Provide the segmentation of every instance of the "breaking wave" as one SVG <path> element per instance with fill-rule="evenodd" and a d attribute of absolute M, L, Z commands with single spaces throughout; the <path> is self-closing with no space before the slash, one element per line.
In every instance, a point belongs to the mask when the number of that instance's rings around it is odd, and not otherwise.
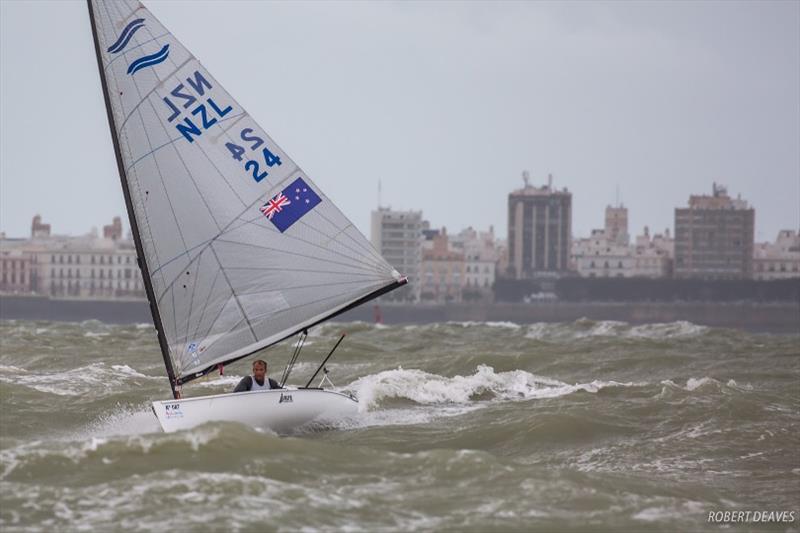
<path fill-rule="evenodd" d="M 416 369 L 407 370 L 400 368 L 366 376 L 358 379 L 345 388 L 357 395 L 362 410 L 375 409 L 387 401 L 394 399 L 410 400 L 420 405 L 445 404 L 464 404 L 479 400 L 494 400 L 501 401 L 559 397 L 580 391 L 595 393 L 607 387 L 626 387 L 647 385 L 642 383 L 607 381 L 596 380 L 588 383 L 570 384 L 557 380 L 539 376 L 523 370 L 518 370 L 496 373 L 492 367 L 485 365 L 479 365 L 474 374 L 466 376 L 458 375 L 450 378 Z"/>

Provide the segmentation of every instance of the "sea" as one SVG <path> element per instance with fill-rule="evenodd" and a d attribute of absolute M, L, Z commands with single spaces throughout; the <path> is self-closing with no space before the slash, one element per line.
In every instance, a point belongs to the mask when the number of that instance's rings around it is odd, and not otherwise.
<path fill-rule="evenodd" d="M 303 385 L 343 331 L 348 335 L 327 366 L 334 388 L 359 397 L 359 415 L 282 435 L 234 423 L 213 423 L 171 434 L 162 433 L 149 403 L 171 397 L 153 325 L 0 321 L 0 532 L 35 531 L 172 532 L 329 531 L 800 531 L 800 335 L 779 335 L 711 328 L 684 322 L 642 325 L 584 319 L 568 323 L 520 325 L 512 323 L 443 323 L 413 326 L 334 322 L 312 329 L 288 385 Z M 247 360 L 183 388 L 186 396 L 228 393 L 249 370 Z M 262 352 L 276 378 L 294 350 L 291 341 Z"/>

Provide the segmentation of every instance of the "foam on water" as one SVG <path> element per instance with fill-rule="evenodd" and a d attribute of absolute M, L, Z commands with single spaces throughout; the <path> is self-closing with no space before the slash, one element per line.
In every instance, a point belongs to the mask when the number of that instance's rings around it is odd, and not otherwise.
<path fill-rule="evenodd" d="M 526 338 L 551 341 L 577 339 L 589 339 L 597 337 L 615 337 L 658 340 L 688 338 L 704 335 L 709 332 L 710 328 L 685 321 L 679 321 L 668 323 L 656 323 L 633 326 L 625 322 L 607 320 L 595 322 L 587 319 L 580 319 L 572 323 L 536 323 L 528 326 L 525 334 Z"/>
<path fill-rule="evenodd" d="M 112 392 L 129 380 L 162 380 L 162 377 L 150 376 L 141 373 L 126 365 L 108 365 L 103 362 L 99 362 L 59 372 L 32 372 L 13 366 L 2 366 L 0 376 L 0 382 L 22 385 L 41 392 L 63 396 L 82 396 L 100 391 Z"/>
<path fill-rule="evenodd" d="M 416 369 L 405 370 L 401 368 L 381 372 L 360 378 L 348 385 L 345 389 L 355 392 L 360 402 L 360 409 L 365 410 L 375 409 L 386 399 L 407 399 L 423 405 L 470 403 L 475 397 L 489 392 L 495 401 L 524 400 L 535 398 L 550 398 L 562 396 L 579 391 L 595 393 L 606 387 L 629 386 L 639 386 L 643 383 L 607 381 L 595 380 L 591 382 L 571 385 L 561 381 L 539 376 L 523 370 L 518 370 L 496 373 L 492 367 L 485 365 L 478 365 L 474 374 L 466 376 L 458 375 L 450 378 Z"/>

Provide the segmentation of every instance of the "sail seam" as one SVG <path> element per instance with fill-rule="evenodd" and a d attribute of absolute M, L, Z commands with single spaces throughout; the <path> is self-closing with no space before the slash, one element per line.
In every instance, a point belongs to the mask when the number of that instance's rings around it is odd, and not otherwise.
<path fill-rule="evenodd" d="M 255 332 L 246 312 L 240 301 L 238 296 L 225 271 L 214 247 L 213 244 L 209 247 L 219 266 L 219 267 L 235 301 L 255 340 L 258 341 L 258 337 Z"/>
<path fill-rule="evenodd" d="M 251 243 L 246 243 L 224 239 L 217 239 L 216 243 L 219 242 L 255 248 L 304 258 L 329 264 L 334 264 L 351 268 L 355 268 L 362 271 L 371 272 L 369 269 L 342 262 L 334 261 L 320 257 L 315 257 L 300 253 Z"/>
<path fill-rule="evenodd" d="M 308 240 L 292 235 L 282 234 L 285 236 L 293 240 L 295 240 L 336 255 L 349 259 L 351 258 L 343 253 L 329 247 L 314 243 Z M 385 273 L 385 269 L 380 269 L 378 264 L 371 263 L 371 269 L 363 268 L 363 266 L 353 263 L 354 267 L 365 270 L 370 270 L 377 274 Z M 268 226 L 256 223 L 263 217 L 260 217 L 253 220 L 246 220 L 245 222 L 266 230 L 271 230 L 275 232 L 274 228 L 269 228 Z M 327 238 L 329 236 L 319 230 L 318 233 Z M 305 227 L 311 229 L 316 229 L 305 224 Z M 335 241 L 338 245 L 343 243 Z"/>
<path fill-rule="evenodd" d="M 210 289 L 206 297 L 200 317 L 198 319 L 192 338 L 197 339 L 198 337 L 198 333 L 203 322 L 208 305 L 211 300 L 217 281 L 219 277 L 220 271 L 217 269 Z"/>

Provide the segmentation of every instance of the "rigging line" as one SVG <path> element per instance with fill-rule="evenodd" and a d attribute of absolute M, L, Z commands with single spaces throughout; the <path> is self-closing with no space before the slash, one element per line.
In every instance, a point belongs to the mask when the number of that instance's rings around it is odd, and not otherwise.
<path fill-rule="evenodd" d="M 165 82 L 168 80 L 187 64 L 195 58 L 191 56 L 187 59 L 178 67 L 157 84 L 143 97 L 140 100 L 133 109 L 131 109 L 129 113 L 125 118 L 119 128 L 120 130 L 124 129 L 128 121 L 131 117 L 146 100 L 158 89 L 163 87 Z"/>
<path fill-rule="evenodd" d="M 167 32 L 159 35 L 151 39 L 149 39 L 134 46 L 128 48 L 122 53 L 116 55 L 104 66 L 104 71 L 107 71 L 108 69 L 116 60 L 126 56 L 127 53 L 139 48 L 151 42 L 166 36 L 170 34 L 168 31 Z"/>
<path fill-rule="evenodd" d="M 246 243 L 224 239 L 218 239 L 216 242 L 232 244 L 264 250 L 303 258 L 328 264 L 333 264 L 372 273 L 370 269 L 359 266 L 355 266 L 351 264 L 335 261 L 320 257 L 315 257 L 300 253 L 255 244 L 251 243 Z"/>
<path fill-rule="evenodd" d="M 337 255 L 347 259 L 355 259 L 351 256 L 349 256 L 330 247 L 320 245 L 308 240 L 292 235 L 283 233 L 285 234 L 281 234 L 290 239 L 299 241 L 313 247 L 318 248 L 328 253 Z M 262 216 L 253 220 L 248 220 L 245 222 L 265 230 L 271 230 L 274 234 L 278 234 L 278 231 L 271 225 L 264 224 L 264 225 L 256 223 L 264 216 Z M 376 268 L 376 265 L 368 265 L 374 267 L 370 269 L 377 274 L 385 272 Z M 353 266 L 364 268 L 365 265 L 354 263 Z M 306 225 L 303 227 L 314 229 L 313 226 Z M 319 232 L 323 235 L 326 234 Z"/>
<path fill-rule="evenodd" d="M 293 367 L 296 360 L 303 346 L 308 335 L 307 330 L 304 330 L 300 337 L 296 343 L 292 354 L 284 369 L 284 371 L 281 377 L 280 387 L 283 387 L 291 372 L 291 368 Z"/>
<path fill-rule="evenodd" d="M 254 330 L 246 312 L 240 301 L 236 291 L 230 281 L 212 244 L 209 248 L 214 256 L 225 280 L 237 305 L 249 328 L 251 333 L 256 341 L 259 340 Z"/>

